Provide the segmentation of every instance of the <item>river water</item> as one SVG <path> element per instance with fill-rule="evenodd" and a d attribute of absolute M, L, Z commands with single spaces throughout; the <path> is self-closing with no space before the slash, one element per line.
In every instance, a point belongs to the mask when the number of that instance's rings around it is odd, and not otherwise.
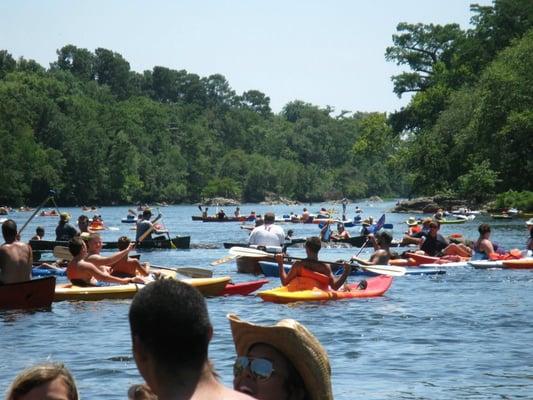
<path fill-rule="evenodd" d="M 533 399 L 533 274 L 528 271 L 455 268 L 440 276 L 409 276 L 396 278 L 390 290 L 381 298 L 320 303 L 301 303 L 288 306 L 265 303 L 256 296 L 213 298 L 207 300 L 214 333 L 209 355 L 224 382 L 231 385 L 234 349 L 226 314 L 232 312 L 255 323 L 273 323 L 283 318 L 294 318 L 307 326 L 325 346 L 330 358 L 335 399 Z M 141 381 L 132 357 L 127 315 L 130 300 L 54 303 L 50 311 L 17 312 L 0 312 L 0 392 L 4 391 L 17 373 L 31 364 L 48 360 L 64 362 L 75 375 L 82 399 L 125 399 L 128 386 Z M 163 221 L 172 234 L 191 235 L 191 250 L 143 251 L 141 259 L 154 264 L 213 268 L 215 275 L 229 275 L 236 281 L 252 280 L 252 276 L 237 274 L 235 263 L 209 267 L 209 263 L 228 254 L 221 243 L 245 241 L 248 234 L 236 223 L 211 223 L 193 222 L 190 216 L 200 214 L 196 206 L 171 206 L 161 208 Z M 445 235 L 457 232 L 473 239 L 477 237 L 477 226 L 483 222 L 491 223 L 494 241 L 507 248 L 523 248 L 528 234 L 523 220 L 501 221 L 491 220 L 489 216 L 478 216 L 474 221 L 461 225 L 444 225 L 442 231 Z M 126 216 L 128 207 L 105 207 L 98 210 L 111 230 L 103 233 L 104 239 L 113 239 L 120 235 L 135 236 L 130 226 L 119 221 Z M 46 239 L 53 239 L 57 217 L 36 217 L 24 232 L 22 239 L 27 241 L 39 224 L 46 228 Z M 277 214 L 300 213 L 303 206 L 268 206 L 245 204 L 241 206 L 242 213 L 273 211 Z M 372 203 L 357 203 L 365 212 L 364 217 L 372 215 L 375 219 L 392 208 L 394 202 Z M 321 259 L 332 260 L 349 257 L 357 249 L 327 248 L 321 251 Z M 393 236 L 400 239 L 408 214 L 387 214 L 387 223 L 394 224 Z M 319 230 L 316 225 L 286 224 L 283 229 L 294 229 L 296 237 L 316 235 Z M 9 215 L 21 226 L 32 213 L 14 212 Z M 314 204 L 308 207 L 312 212 L 323 206 L 340 210 L 340 205 Z M 64 208 L 75 219 L 83 212 L 78 208 Z M 267 288 L 279 286 L 279 281 L 271 278 Z M 303 256 L 303 249 L 292 249 L 290 254 Z M 349 204 L 348 215 L 352 217 L 355 204 Z M 360 228 L 349 228 L 354 236 Z M 225 207 L 228 214 L 233 213 L 233 207 Z"/>

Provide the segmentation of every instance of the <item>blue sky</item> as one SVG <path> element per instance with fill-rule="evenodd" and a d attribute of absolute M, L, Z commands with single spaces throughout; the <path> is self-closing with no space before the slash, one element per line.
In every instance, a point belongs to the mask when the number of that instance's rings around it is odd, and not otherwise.
<path fill-rule="evenodd" d="M 277 113 L 287 102 L 297 99 L 321 106 L 331 105 L 336 111 L 393 111 L 408 103 L 408 96 L 400 99 L 393 93 L 390 77 L 401 71 L 395 64 L 385 61 L 384 53 L 399 22 L 444 24 L 457 22 L 464 29 L 468 27 L 470 16 L 469 3 L 488 5 L 491 1 L 438 0 L 308 1 L 249 0 L 235 1 L 105 0 L 1 0 L 0 5 L 0 49 L 8 50 L 13 56 L 33 59 L 46 67 L 56 59 L 56 50 L 69 43 L 91 50 L 101 47 L 116 51 L 129 61 L 132 69 L 140 72 L 156 65 L 185 70 L 204 76 L 216 73 L 223 74 L 237 93 L 252 89 L 260 90 L 270 97 L 273 110 Z"/>

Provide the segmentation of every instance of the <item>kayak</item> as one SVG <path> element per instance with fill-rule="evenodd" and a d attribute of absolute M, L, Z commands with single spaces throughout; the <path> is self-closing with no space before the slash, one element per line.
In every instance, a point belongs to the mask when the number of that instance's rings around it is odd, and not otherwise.
<path fill-rule="evenodd" d="M 346 285 L 349 290 L 341 290 L 337 291 L 319 289 L 320 283 L 315 280 L 316 286 L 312 283 L 315 279 L 298 277 L 285 286 L 278 287 L 270 290 L 259 292 L 258 295 L 265 301 L 277 303 L 288 303 L 300 301 L 320 301 L 375 297 L 381 296 L 390 288 L 393 278 L 389 276 L 380 276 L 366 279 L 366 288 L 360 288 L 359 283 L 355 283 Z M 311 288 L 302 290 L 302 280 L 307 280 L 311 282 L 304 282 L 307 285 L 311 284 Z"/>
<path fill-rule="evenodd" d="M 491 217 L 494 219 L 501 219 L 510 220 L 514 218 L 510 215 L 506 214 L 491 214 Z"/>
<path fill-rule="evenodd" d="M 252 281 L 247 282 L 237 283 L 228 282 L 226 286 L 221 295 L 225 296 L 234 295 L 248 295 L 262 287 L 265 284 L 269 282 L 267 279 L 262 279 L 258 280 Z"/>
<path fill-rule="evenodd" d="M 426 267 L 432 268 L 433 267 L 447 267 L 445 268 L 453 267 L 465 267 L 469 266 L 469 262 L 467 261 L 458 261 L 458 262 L 438 263 L 427 263 L 419 264 L 420 269 L 421 268 Z"/>
<path fill-rule="evenodd" d="M 434 257 L 423 254 L 414 253 L 408 252 L 410 253 L 406 253 L 406 256 L 410 258 L 414 264 L 412 265 L 431 264 L 437 263 L 440 258 L 438 257 Z"/>
<path fill-rule="evenodd" d="M 478 261 L 469 261 L 468 264 L 477 269 L 503 268 L 503 261 L 499 260 L 480 260 Z"/>
<path fill-rule="evenodd" d="M 32 271 L 32 277 L 36 277 L 55 276 L 66 276 L 66 269 L 61 269 L 41 268 L 33 268 Z"/>
<path fill-rule="evenodd" d="M 61 246 L 68 247 L 68 241 L 60 241 L 38 240 L 30 240 L 29 243 L 33 251 L 52 251 L 57 246 Z M 172 248 L 170 240 L 166 239 L 157 239 L 155 240 L 144 240 L 136 245 L 136 248 L 147 249 L 168 249 Z M 176 248 L 187 249 L 190 247 L 190 236 L 177 236 L 171 239 Z M 115 249 L 119 247 L 117 242 L 107 242 L 103 242 L 103 249 Z"/>
<path fill-rule="evenodd" d="M 85 287 L 81 287 L 68 283 L 64 284 L 56 285 L 55 290 L 54 301 L 74 301 L 79 300 L 88 301 L 92 301 L 108 299 L 132 299 L 136 293 L 145 286 L 141 284 L 114 285 Z M 230 280 L 229 276 L 216 278 L 194 278 L 180 280 L 188 284 L 198 289 L 204 296 L 217 296 L 221 294 Z"/>
<path fill-rule="evenodd" d="M 502 263 L 505 268 L 512 269 L 532 269 L 533 267 L 533 258 L 523 258 L 525 259 L 509 260 L 503 260 Z"/>
<path fill-rule="evenodd" d="M 42 308 L 47 308 L 51 306 L 54 293 L 55 285 L 56 281 L 55 277 L 45 277 L 24 282 L 0 285 L 0 309 L 19 309 Z"/>
<path fill-rule="evenodd" d="M 305 243 L 306 239 L 307 238 L 295 238 L 290 240 L 286 240 L 283 245 L 283 247 L 287 247 L 292 246 L 296 244 Z M 225 249 L 229 249 L 233 247 L 249 247 L 249 243 L 229 242 L 223 242 L 223 245 Z"/>
<path fill-rule="evenodd" d="M 250 219 L 249 218 L 244 216 L 240 217 L 233 217 L 227 216 L 223 218 L 219 218 L 218 216 L 210 216 L 206 217 L 200 216 L 192 216 L 192 220 L 194 221 L 211 222 L 244 222 Z"/>
<path fill-rule="evenodd" d="M 122 218 L 121 221 L 123 223 L 135 223 L 139 220 L 135 217 L 130 218 L 126 217 L 128 218 Z"/>

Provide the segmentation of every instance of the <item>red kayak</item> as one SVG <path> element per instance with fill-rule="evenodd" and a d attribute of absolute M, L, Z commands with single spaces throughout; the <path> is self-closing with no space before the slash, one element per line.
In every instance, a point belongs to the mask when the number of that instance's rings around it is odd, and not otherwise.
<path fill-rule="evenodd" d="M 262 287 L 265 284 L 269 282 L 269 280 L 265 279 L 251 281 L 247 282 L 237 283 L 228 282 L 222 294 L 223 295 L 248 295 Z"/>
<path fill-rule="evenodd" d="M 53 300 L 55 289 L 56 280 L 54 276 L 24 282 L 0 285 L 0 309 L 20 309 L 43 308 L 47 308 L 51 306 Z"/>
<path fill-rule="evenodd" d="M 433 264 L 437 263 L 440 258 L 438 257 L 434 257 L 423 254 L 412 253 L 408 253 L 406 254 L 409 258 L 414 260 L 415 264 L 414 266 L 417 266 L 423 264 Z"/>

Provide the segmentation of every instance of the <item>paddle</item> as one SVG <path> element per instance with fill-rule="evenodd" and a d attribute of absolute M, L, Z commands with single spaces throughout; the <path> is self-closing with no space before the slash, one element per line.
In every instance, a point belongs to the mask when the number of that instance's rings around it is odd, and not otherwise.
<path fill-rule="evenodd" d="M 149 236 L 151 232 L 155 230 L 155 226 L 154 223 L 158 221 L 162 216 L 160 213 L 155 219 L 151 221 L 152 225 L 147 231 L 142 234 L 136 242 L 139 243 L 141 243 L 145 238 Z"/>
<path fill-rule="evenodd" d="M 50 190 L 49 192 L 49 196 L 43 201 L 33 213 L 21 228 L 18 232 L 18 234 L 19 236 L 22 232 L 42 208 L 53 196 L 55 194 L 54 191 Z"/>
<path fill-rule="evenodd" d="M 163 266 L 151 264 L 151 268 L 152 267 L 159 269 L 174 271 L 192 278 L 210 278 L 213 276 L 213 272 L 211 270 L 193 267 L 178 267 L 174 268 Z"/>
<path fill-rule="evenodd" d="M 357 267 L 374 273 L 387 275 L 394 276 L 401 276 L 405 275 L 406 270 L 402 267 L 391 266 L 385 265 L 380 265 L 364 266 L 358 264 Z M 232 247 L 229 251 L 231 255 L 246 257 L 269 257 L 274 258 L 274 254 L 265 252 L 257 249 L 252 248 L 236 247 Z M 321 262 L 337 265 L 341 265 L 343 264 L 338 262 L 322 261 L 318 261 Z M 301 260 L 305 260 L 305 258 L 289 257 L 283 257 L 286 259 Z"/>
<path fill-rule="evenodd" d="M 174 243 L 173 243 L 168 230 L 165 227 L 167 237 L 170 243 L 171 250 L 172 249 L 177 249 L 177 248 Z M 162 214 L 160 212 L 159 208 L 157 208 L 158 214 L 162 216 Z"/>
<path fill-rule="evenodd" d="M 238 255 L 229 255 L 213 261 L 209 264 L 212 266 L 215 266 L 223 264 L 231 261 L 238 257 Z"/>

